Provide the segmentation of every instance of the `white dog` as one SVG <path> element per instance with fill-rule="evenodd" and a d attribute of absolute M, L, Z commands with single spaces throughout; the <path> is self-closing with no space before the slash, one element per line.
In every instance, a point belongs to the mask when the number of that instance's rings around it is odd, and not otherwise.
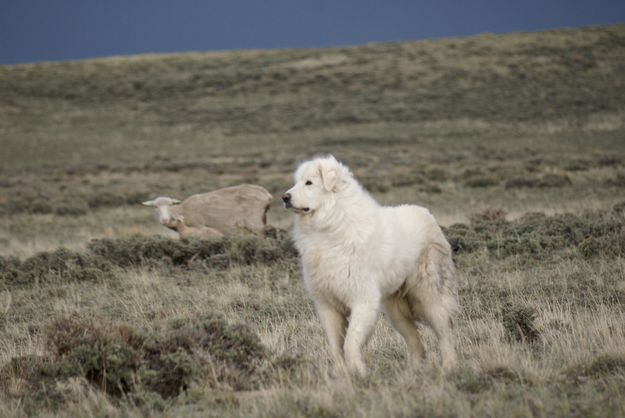
<path fill-rule="evenodd" d="M 331 156 L 310 160 L 300 165 L 295 174 L 295 185 L 282 196 L 286 208 L 295 210 L 294 240 L 302 260 L 304 282 L 315 303 L 333 355 L 344 362 L 350 372 L 364 376 L 368 373 L 360 352 L 372 332 L 383 307 L 392 325 L 403 337 L 408 345 L 410 363 L 417 363 L 426 355 L 416 321 L 425 323 L 433 329 L 440 343 L 443 369 L 448 370 L 456 364 L 456 357 L 452 333 L 452 316 L 457 309 L 456 285 L 450 246 L 433 216 L 427 209 L 413 205 L 382 207 L 360 186 L 346 167 Z"/>

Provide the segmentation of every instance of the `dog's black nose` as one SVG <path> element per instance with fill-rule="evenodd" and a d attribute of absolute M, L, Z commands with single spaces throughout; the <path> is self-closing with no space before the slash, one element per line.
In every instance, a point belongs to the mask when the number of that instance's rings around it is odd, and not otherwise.
<path fill-rule="evenodd" d="M 291 194 L 289 193 L 285 193 L 282 197 L 282 199 L 284 203 L 288 203 L 291 199 Z"/>

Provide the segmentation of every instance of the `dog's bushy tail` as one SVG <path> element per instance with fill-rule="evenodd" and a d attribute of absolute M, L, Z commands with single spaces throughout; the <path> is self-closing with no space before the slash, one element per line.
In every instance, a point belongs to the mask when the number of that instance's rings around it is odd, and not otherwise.
<path fill-rule="evenodd" d="M 428 272 L 431 278 L 436 281 L 436 287 L 442 299 L 442 303 L 451 316 L 457 313 L 459 308 L 458 301 L 458 286 L 455 267 L 452 258 L 452 253 L 450 245 L 445 240 L 444 244 L 435 243 L 431 244 L 428 250 L 426 263 Z"/>
<path fill-rule="evenodd" d="M 415 275 L 407 280 L 403 290 L 404 296 L 410 297 L 409 293 L 414 292 L 422 298 L 427 295 L 428 301 L 421 300 L 429 305 L 435 302 L 439 309 L 443 309 L 448 315 L 450 319 L 457 313 L 459 309 L 456 273 L 451 254 L 451 249 L 448 243 L 446 242 L 434 242 L 429 244 L 423 249 L 419 258 Z"/>

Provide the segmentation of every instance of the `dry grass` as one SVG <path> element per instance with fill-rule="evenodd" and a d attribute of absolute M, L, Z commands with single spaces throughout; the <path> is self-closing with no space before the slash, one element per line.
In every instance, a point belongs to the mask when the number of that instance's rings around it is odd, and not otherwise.
<path fill-rule="evenodd" d="M 209 312 L 222 312 L 232 323 L 245 322 L 255 331 L 263 345 L 277 357 L 286 355 L 299 357 L 294 370 L 274 373 L 257 391 L 218 393 L 202 380 L 192 386 L 173 403 L 165 401 L 163 415 L 200 414 L 210 409 L 216 414 L 272 416 L 293 414 L 293 408 L 302 416 L 320 415 L 397 416 L 413 413 L 455 415 L 500 415 L 504 413 L 550 415 L 623 413 L 623 404 L 607 402 L 622 389 L 625 376 L 621 300 L 610 300 L 610 294 L 623 283 L 597 285 L 594 289 L 578 289 L 576 283 L 567 283 L 567 276 L 586 277 L 591 284 L 609 277 L 617 278 L 625 272 L 624 259 L 589 263 L 570 261 L 547 267 L 512 268 L 484 255 L 461 259 L 462 301 L 465 309 L 457 324 L 458 346 L 462 366 L 450 377 L 442 377 L 437 365 L 434 337 L 428 333 L 426 341 L 431 355 L 417 370 L 406 369 L 403 342 L 385 322 L 379 325 L 367 349 L 367 359 L 374 369 L 367 382 L 351 382 L 335 374 L 328 361 L 322 332 L 300 283 L 297 269 L 278 266 L 233 268 L 223 272 L 183 272 L 173 275 L 140 269 L 118 272 L 118 281 L 90 284 L 70 283 L 15 292 L 14 305 L 21 307 L 10 311 L 4 331 L 8 341 L 23 340 L 18 346 L 3 346 L 3 363 L 16 356 L 46 352 L 41 333 L 55 317 L 85 317 L 130 324 L 141 329 L 158 329 L 173 318 L 197 318 Z M 506 338 L 506 320 L 501 315 L 506 306 L 525 306 L 534 309 L 537 337 L 532 341 Z M 83 413 L 89 413 L 91 406 L 86 393 L 74 398 L 62 398 L 62 404 Z M 549 278 L 557 284 L 560 297 L 556 299 L 538 285 Z M 132 405 L 110 399 L 117 414 L 132 413 Z M 72 383 L 61 380 L 58 389 Z M 478 393 L 482 400 L 476 403 L 472 400 Z"/>

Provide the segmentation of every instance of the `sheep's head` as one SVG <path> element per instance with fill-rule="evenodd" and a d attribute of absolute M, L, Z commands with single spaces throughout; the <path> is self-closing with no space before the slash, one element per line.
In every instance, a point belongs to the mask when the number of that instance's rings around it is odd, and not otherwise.
<path fill-rule="evenodd" d="M 184 228 L 185 227 L 184 222 L 184 216 L 182 215 L 177 216 L 179 217 L 170 217 L 170 219 L 166 226 L 167 226 L 172 229 L 177 230 L 180 228 Z"/>
<path fill-rule="evenodd" d="M 170 227 L 175 227 L 177 222 L 170 210 L 170 207 L 181 203 L 180 200 L 167 197 L 158 197 L 156 199 L 144 202 L 142 202 L 143 205 L 155 208 L 155 212 L 158 219 L 161 224 Z"/>

